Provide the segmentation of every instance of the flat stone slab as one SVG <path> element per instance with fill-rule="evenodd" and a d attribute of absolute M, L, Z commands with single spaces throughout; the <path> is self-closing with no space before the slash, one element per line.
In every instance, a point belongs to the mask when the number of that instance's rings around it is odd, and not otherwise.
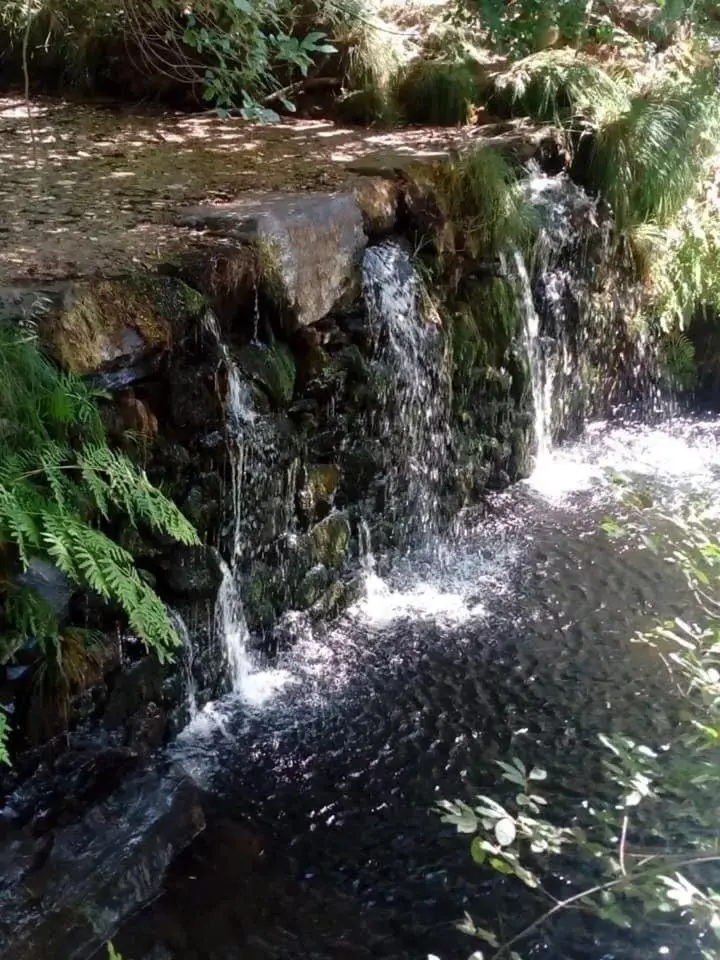
<path fill-rule="evenodd" d="M 248 197 L 229 204 L 194 207 L 180 213 L 175 220 L 179 225 L 258 245 L 264 272 L 272 271 L 280 282 L 283 298 L 294 313 L 298 326 L 308 326 L 322 319 L 357 284 L 360 260 L 367 241 L 363 226 L 363 214 L 353 193 L 273 193 Z"/>
<path fill-rule="evenodd" d="M 460 137 L 451 146 L 434 149 L 418 149 L 412 146 L 400 147 L 390 150 L 377 150 L 356 158 L 346 165 L 346 171 L 358 176 L 394 179 L 407 175 L 413 168 L 439 166 L 471 150 L 492 147 L 514 154 L 523 162 L 532 158 L 543 141 L 556 136 L 557 131 L 551 127 L 530 127 L 515 120 L 478 127 Z"/>

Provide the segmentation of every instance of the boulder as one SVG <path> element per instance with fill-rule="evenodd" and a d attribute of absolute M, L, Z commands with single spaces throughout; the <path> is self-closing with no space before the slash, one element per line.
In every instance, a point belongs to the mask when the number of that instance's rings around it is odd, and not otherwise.
<path fill-rule="evenodd" d="M 381 177 L 362 177 L 356 186 L 354 192 L 356 200 L 362 213 L 365 232 L 370 236 L 376 236 L 389 234 L 393 232 L 397 223 L 400 194 L 399 185 L 391 180 Z"/>
<path fill-rule="evenodd" d="M 196 207 L 182 212 L 176 220 L 180 225 L 252 244 L 257 248 L 264 286 L 290 310 L 298 327 L 308 326 L 327 316 L 336 304 L 357 289 L 359 262 L 366 243 L 361 209 L 352 193 L 319 194 L 315 193 L 268 193 L 222 205 Z"/>

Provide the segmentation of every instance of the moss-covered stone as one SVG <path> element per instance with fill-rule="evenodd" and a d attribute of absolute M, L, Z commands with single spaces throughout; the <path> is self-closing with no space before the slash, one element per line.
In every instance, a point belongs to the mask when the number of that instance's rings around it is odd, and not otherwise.
<path fill-rule="evenodd" d="M 351 535 L 350 525 L 347 516 L 343 513 L 334 513 L 313 527 L 308 534 L 309 555 L 313 564 L 321 564 L 330 569 L 337 569 L 344 563 L 347 556 Z"/>
<path fill-rule="evenodd" d="M 278 615 L 276 573 L 268 564 L 258 562 L 253 565 L 251 574 L 246 582 L 243 593 L 244 608 L 249 627 L 254 630 L 265 630 L 272 626 Z"/>
<path fill-rule="evenodd" d="M 167 350 L 172 346 L 175 326 L 180 321 L 195 318 L 201 308 L 197 297 L 188 295 L 189 288 L 178 281 L 148 274 L 122 280 L 105 280 L 75 284 L 67 289 L 60 308 L 49 312 L 40 325 L 41 338 L 51 352 L 63 366 L 76 373 L 86 374 L 133 364 L 153 354 Z"/>
<path fill-rule="evenodd" d="M 291 403 L 294 392 L 297 373 L 295 359 L 289 347 L 282 343 L 276 343 L 270 347 L 253 343 L 245 346 L 238 353 L 236 359 L 237 364 L 248 379 L 262 388 L 276 410 L 285 410 Z"/>
<path fill-rule="evenodd" d="M 330 513 L 340 477 L 340 467 L 336 464 L 326 464 L 324 465 L 313 465 L 306 468 L 305 475 L 305 482 L 298 494 L 298 506 L 302 516 L 306 523 L 311 523 L 323 519 Z"/>
<path fill-rule="evenodd" d="M 308 571 L 298 587 L 296 597 L 296 603 L 299 609 L 304 610 L 311 608 L 319 599 L 327 589 L 331 581 L 331 574 L 323 564 L 317 564 Z"/>

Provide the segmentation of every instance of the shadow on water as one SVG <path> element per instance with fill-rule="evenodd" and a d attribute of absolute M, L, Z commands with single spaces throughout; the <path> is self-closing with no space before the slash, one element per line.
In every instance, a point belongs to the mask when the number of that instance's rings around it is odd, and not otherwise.
<path fill-rule="evenodd" d="M 382 579 L 370 572 L 366 600 L 329 628 L 290 616 L 287 625 L 296 641 L 271 669 L 258 671 L 248 692 L 204 711 L 177 745 L 181 761 L 209 792 L 208 829 L 171 867 L 163 896 L 121 931 L 116 944 L 130 960 L 256 960 L 369 957 L 465 959 L 474 947 L 453 925 L 465 909 L 489 919 L 516 897 L 518 918 L 526 907 L 515 882 L 496 881 L 470 862 L 466 840 L 440 824 L 431 807 L 440 797 L 473 797 L 479 790 L 504 796 L 492 761 L 510 752 L 548 767 L 559 813 L 604 790 L 598 733 L 622 732 L 659 743 L 675 721 L 662 666 L 647 648 L 627 641 L 659 616 L 693 615 L 680 573 L 640 545 L 613 542 L 597 528 L 604 515 L 617 509 L 608 473 L 618 471 L 651 487 L 662 506 L 675 506 L 698 494 L 714 495 L 719 477 L 718 423 L 682 420 L 669 428 L 596 427 L 585 441 L 542 466 L 531 483 L 499 496 L 482 523 L 466 516 L 455 538 L 395 562 Z M 624 942 L 603 926 L 572 918 L 526 955 L 554 957 L 645 957 L 657 954 L 657 946 Z"/>

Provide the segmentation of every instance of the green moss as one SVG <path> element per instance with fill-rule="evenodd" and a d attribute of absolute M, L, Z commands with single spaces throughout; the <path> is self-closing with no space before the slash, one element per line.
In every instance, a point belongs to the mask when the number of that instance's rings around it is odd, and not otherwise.
<path fill-rule="evenodd" d="M 265 293 L 271 301 L 281 305 L 285 297 L 285 285 L 282 272 L 282 251 L 278 242 L 266 237 L 262 237 L 252 243 L 256 259 L 258 277 Z"/>
<path fill-rule="evenodd" d="M 68 305 L 57 314 L 48 315 L 41 326 L 41 338 L 62 366 L 73 372 L 83 374 L 97 370 L 110 361 L 132 349 L 128 343 L 138 336 L 146 347 L 153 348 L 168 346 L 172 343 L 172 300 L 177 292 L 177 285 L 172 281 L 143 278 L 123 281 L 105 280 L 77 286 L 73 291 Z"/>
<path fill-rule="evenodd" d="M 244 374 L 254 383 L 262 387 L 275 409 L 284 411 L 293 400 L 296 378 L 296 364 L 292 353 L 286 344 L 277 343 L 270 347 L 254 344 L 250 344 L 244 347 L 237 356 L 237 362 Z"/>
<path fill-rule="evenodd" d="M 452 62 L 417 60 L 401 71 L 394 83 L 394 93 L 402 115 L 408 122 L 444 125 L 461 125 L 469 122 L 473 108 L 479 101 L 480 97 L 475 68 L 464 62 Z"/>
<path fill-rule="evenodd" d="M 186 313 L 193 318 L 200 318 L 203 314 L 207 305 L 204 295 L 184 282 L 180 282 L 179 291 Z"/>

